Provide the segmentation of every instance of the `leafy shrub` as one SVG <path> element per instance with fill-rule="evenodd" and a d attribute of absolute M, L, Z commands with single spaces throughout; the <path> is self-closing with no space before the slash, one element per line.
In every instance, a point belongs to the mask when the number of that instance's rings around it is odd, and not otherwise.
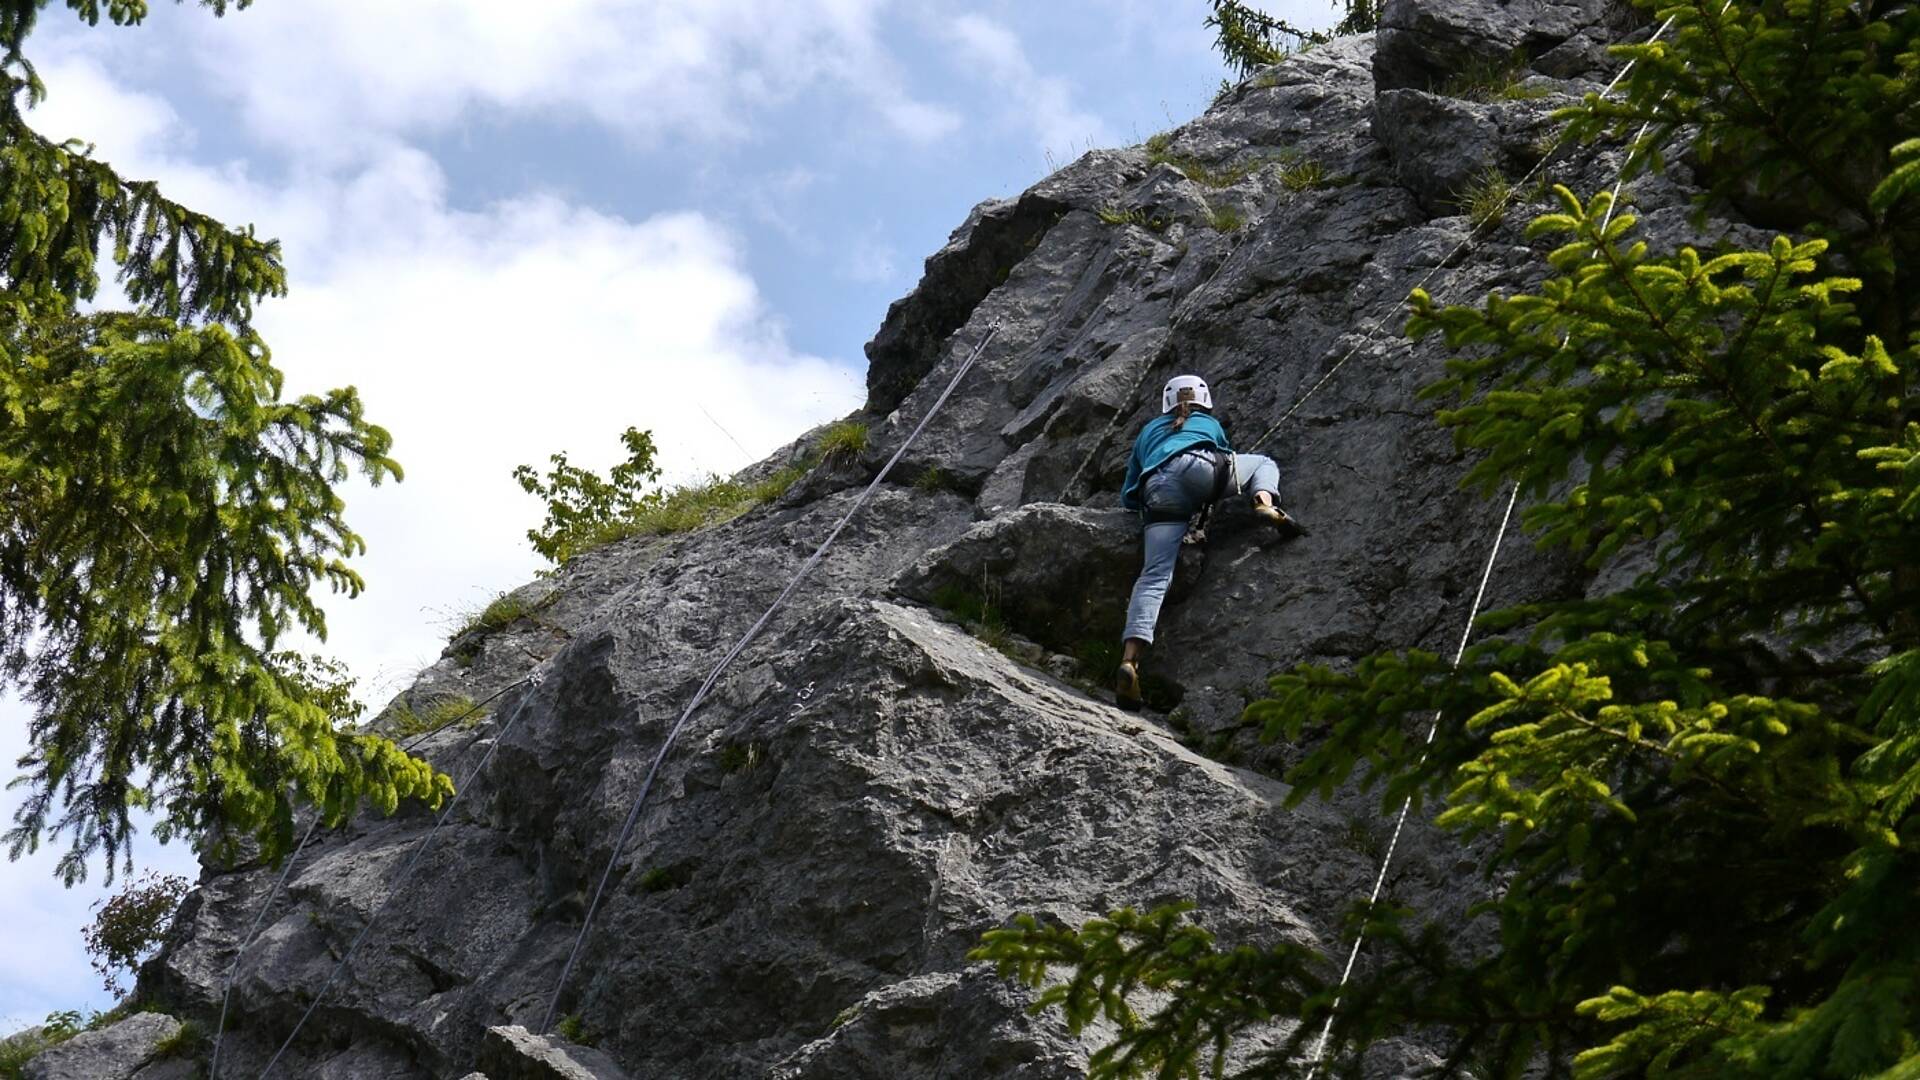
<path fill-rule="evenodd" d="M 82 932 L 93 969 L 102 976 L 106 991 L 120 995 L 119 974 L 132 971 L 161 944 L 190 885 L 184 877 L 150 871 L 137 880 L 128 882 L 118 894 L 94 904 L 95 921 Z"/>
<path fill-rule="evenodd" d="M 565 1040 L 578 1046 L 595 1047 L 599 1041 L 598 1035 L 589 1029 L 580 1014 L 566 1014 L 556 1023 L 555 1030 Z"/>
<path fill-rule="evenodd" d="M 1105 224 L 1118 226 L 1122 225 L 1147 226 L 1147 217 L 1144 211 L 1137 208 L 1122 210 L 1109 204 L 1100 208 L 1097 212 L 1099 219 Z"/>
<path fill-rule="evenodd" d="M 551 455 L 552 468 L 542 477 L 530 466 L 518 466 L 512 474 L 525 491 L 547 501 L 545 523 L 527 534 L 536 552 L 557 565 L 604 545 L 635 536 L 675 534 L 726 521 L 783 494 L 821 459 L 785 468 L 757 483 L 745 484 L 716 477 L 698 483 L 661 490 L 643 490 L 660 475 L 654 460 L 656 450 L 650 434 L 630 427 L 621 435 L 630 457 L 603 477 L 570 464 L 564 452 Z M 823 437 L 821 453 L 857 453 L 866 447 L 866 426 L 848 422 L 833 426 Z M 513 614 L 510 606 L 494 612 L 496 618 Z"/>
<path fill-rule="evenodd" d="M 655 461 L 657 450 L 650 433 L 629 426 L 620 436 L 629 454 L 625 461 L 613 467 L 605 478 L 570 464 L 565 451 L 549 456 L 550 468 L 544 478 L 528 465 L 516 466 L 512 474 L 524 491 L 546 501 L 546 522 L 526 534 L 538 554 L 560 565 L 582 552 L 609 542 L 602 537 L 609 522 L 620 521 L 635 512 L 647 497 L 643 488 L 658 479 L 660 471 Z"/>

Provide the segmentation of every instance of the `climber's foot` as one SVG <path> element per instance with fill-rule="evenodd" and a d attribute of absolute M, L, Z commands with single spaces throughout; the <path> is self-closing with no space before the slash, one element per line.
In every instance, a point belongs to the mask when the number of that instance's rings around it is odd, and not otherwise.
<path fill-rule="evenodd" d="M 1255 514 L 1270 523 L 1285 540 L 1309 535 L 1309 530 L 1296 519 L 1277 506 L 1270 503 L 1261 502 L 1254 506 Z"/>
<path fill-rule="evenodd" d="M 1116 668 L 1115 679 L 1116 706 L 1127 711 L 1139 711 L 1142 706 L 1142 701 L 1137 663 L 1129 661 L 1124 661 Z"/>

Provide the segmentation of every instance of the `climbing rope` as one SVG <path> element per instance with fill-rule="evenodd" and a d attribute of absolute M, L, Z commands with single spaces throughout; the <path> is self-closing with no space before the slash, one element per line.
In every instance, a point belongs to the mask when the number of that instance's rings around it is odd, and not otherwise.
<path fill-rule="evenodd" d="M 864 506 L 945 403 L 998 332 L 998 323 L 990 323 L 985 334 L 967 355 L 936 400 L 887 462 L 764 612 L 716 664 L 688 702 L 657 751 L 614 844 L 609 859 L 583 917 L 583 922 L 554 988 L 538 1033 L 550 1031 L 560 1000 L 587 937 L 610 880 L 660 770 L 687 723 L 726 670 L 748 646 L 824 556 L 839 535 Z"/>
<path fill-rule="evenodd" d="M 1517 480 L 1512 486 L 1450 668 L 1457 671 L 1462 661 L 1512 519 L 1520 486 Z M 1307 1080 L 1315 1080 L 1322 1064 L 1342 993 L 1349 982 L 1366 939 L 1364 927 L 1357 933 L 1342 972 L 1328 1016 L 1310 1052 Z M 1403 802 L 1368 899 L 1369 905 L 1377 904 L 1383 888 L 1410 810 L 1412 799 L 1410 794 Z M 1604 233 L 1618 206 L 1626 169 L 1634 157 L 1631 149 L 1623 158 L 1611 187 L 1609 204 L 1603 215 L 1600 232 Z M 1430 720 L 1422 747 L 1430 747 L 1437 735 L 1442 712 L 1436 710 Z M 1602 96 L 1610 93 L 1631 70 L 1635 63 L 1631 60 L 1609 83 Z M 1651 128 L 1650 120 L 1640 126 L 1628 144 L 1630 148 L 1639 144 Z M 1659 40 L 1675 20 L 1670 15 L 1649 38 L 1649 42 Z M 1419 764 L 1425 764 L 1429 751 L 1423 749 Z M 1722 13 L 1731 5 L 1732 0 L 1725 0 Z M 1563 348 L 1570 336 L 1570 331 L 1562 339 Z M 1301 401 L 1319 387 L 1318 382 Z"/>
<path fill-rule="evenodd" d="M 1254 453 L 1314 396 L 1363 348 L 1371 343 L 1389 321 L 1384 315 L 1369 323 L 1359 339 L 1344 354 L 1283 412 L 1281 416 L 1249 447 L 1248 453 Z M 1565 145 L 1566 136 L 1563 130 L 1550 150 L 1535 163 L 1517 184 L 1512 185 L 1498 203 L 1498 212 L 1488 215 L 1488 220 L 1504 211 Z M 1480 235 L 1482 227 L 1476 224 L 1448 253 L 1429 268 L 1408 293 L 1424 288 L 1437 274 L 1470 248 Z M 1608 83 L 1598 96 L 1607 97 L 1631 71 L 1637 61 L 1629 61 Z M 1649 44 L 1660 39 L 1671 26 L 1675 16 L 1668 16 L 1648 39 Z M 1617 198 L 1620 183 L 1617 179 L 1613 189 Z M 1402 301 L 1395 299 L 1392 303 L 1396 308 Z"/>
<path fill-rule="evenodd" d="M 266 915 L 289 879 L 299 855 L 311 841 L 324 815 L 316 813 L 301 838 L 287 858 L 286 863 L 238 946 L 224 982 L 221 1008 L 210 1054 L 208 1077 L 217 1080 L 220 1049 L 229 1012 L 232 992 L 244 954 L 254 940 Z M 400 746 L 402 753 L 408 752 L 432 735 L 472 716 L 511 690 L 527 681 L 527 676 L 508 684 L 432 731 L 424 732 Z"/>
<path fill-rule="evenodd" d="M 1060 502 L 1066 502 L 1086 470 L 1099 456 L 1116 429 L 1131 412 L 1127 404 L 1137 399 L 1152 372 L 1157 360 L 1156 356 L 1143 359 L 1138 377 L 1091 448 L 1061 489 Z M 1198 296 L 1211 285 L 1232 259 L 1238 248 L 1231 245 L 1219 263 L 1203 282 L 1188 293 L 1188 297 Z M 1169 330 L 1176 330 L 1194 317 L 1190 310 L 1187 315 L 1175 318 Z"/>
<path fill-rule="evenodd" d="M 451 816 L 467 792 L 488 766 L 532 699 L 530 694 L 521 699 L 506 723 L 493 738 L 485 754 L 469 773 L 427 833 L 420 840 L 387 897 L 375 911 L 331 970 L 298 1021 L 260 1074 L 260 1080 L 265 1080 L 297 1037 L 300 1031 L 324 999 L 327 992 L 388 909 L 409 884 L 432 841 Z M 521 680 L 531 688 L 540 685 L 545 673 L 536 668 Z"/>

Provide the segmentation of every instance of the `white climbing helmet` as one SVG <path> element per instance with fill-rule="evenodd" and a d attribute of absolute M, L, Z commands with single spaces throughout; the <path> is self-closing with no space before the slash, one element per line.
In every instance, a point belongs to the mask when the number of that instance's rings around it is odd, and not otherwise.
<path fill-rule="evenodd" d="M 1189 389 L 1193 391 L 1191 397 L 1194 404 L 1199 407 L 1211 409 L 1213 404 L 1208 386 L 1204 380 L 1195 375 L 1179 375 L 1169 380 L 1163 389 L 1162 402 L 1162 414 L 1173 411 L 1179 404 L 1181 391 Z"/>

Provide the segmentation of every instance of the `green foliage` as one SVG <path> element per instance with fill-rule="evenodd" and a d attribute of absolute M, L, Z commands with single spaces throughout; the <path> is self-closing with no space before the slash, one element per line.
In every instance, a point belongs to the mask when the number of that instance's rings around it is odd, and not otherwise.
<path fill-rule="evenodd" d="M 210 1042 L 207 1032 L 198 1022 L 189 1019 L 183 1021 L 173 1033 L 159 1041 L 155 1047 L 155 1057 L 159 1059 L 197 1059 L 207 1052 Z"/>
<path fill-rule="evenodd" d="M 1318 161 L 1308 157 L 1291 161 L 1283 166 L 1279 174 L 1280 181 L 1289 191 L 1298 192 L 1315 189 L 1328 185 L 1331 181 L 1323 165 Z"/>
<path fill-rule="evenodd" d="M 1174 153 L 1170 148 L 1170 141 L 1162 142 L 1157 148 L 1154 142 L 1162 136 L 1157 136 L 1146 144 L 1149 165 L 1166 164 L 1176 169 L 1189 179 L 1208 187 L 1219 189 L 1234 186 L 1269 163 L 1272 159 L 1264 157 L 1253 157 L 1239 163 L 1218 167 L 1210 166 L 1187 154 Z"/>
<path fill-rule="evenodd" d="M 1216 231 L 1224 233 L 1237 232 L 1245 226 L 1246 221 L 1239 211 L 1231 207 L 1208 207 L 1207 224 Z"/>
<path fill-rule="evenodd" d="M 1442 335 L 1454 358 L 1429 393 L 1471 464 L 1466 483 L 1489 495 L 1516 484 L 1529 501 L 1521 521 L 1538 541 L 1592 567 L 1645 566 L 1639 576 L 1589 596 L 1546 600 L 1486 615 L 1459 668 L 1420 650 L 1367 657 L 1347 671 L 1307 665 L 1276 678 L 1245 715 L 1270 737 L 1312 741 L 1288 777 L 1297 800 L 1369 784 L 1389 814 L 1406 798 L 1465 842 L 1489 884 L 1472 916 L 1497 949 L 1461 951 L 1473 928 L 1424 925 L 1393 904 L 1354 908 L 1345 935 L 1365 929 L 1370 956 L 1333 1011 L 1334 1071 L 1353 1067 L 1369 1041 L 1422 1028 L 1450 1039 L 1442 1074 L 1787 1078 L 1920 1076 L 1920 942 L 1910 928 L 1920 886 L 1920 434 L 1920 312 L 1912 302 L 1920 236 L 1914 169 L 1920 93 L 1920 12 L 1893 5 L 1707 2 L 1656 7 L 1674 25 L 1664 42 L 1616 50 L 1639 60 L 1619 102 L 1594 97 L 1563 115 L 1579 138 L 1654 126 L 1633 167 L 1659 166 L 1662 146 L 1681 135 L 1712 200 L 1739 206 L 1788 232 L 1752 249 L 1655 251 L 1605 193 L 1584 201 L 1562 187 L 1528 236 L 1549 246 L 1549 278 L 1535 291 L 1449 308 L 1416 291 L 1409 332 Z M 1326 1021 L 1331 966 L 1290 946 L 1226 953 L 1172 908 L 1058 929 L 1026 921 L 990 936 L 979 954 L 1036 986 L 1066 971 L 1041 997 L 1076 1026 L 1104 1016 L 1118 1033 L 1098 1059 L 1108 1075 L 1197 1075 L 1233 1041 L 1279 1017 L 1303 1021 L 1263 1074 L 1296 1075 L 1299 1033 Z M 1132 1015 L 1147 990 L 1156 1012 Z"/>
<path fill-rule="evenodd" d="M 851 420 L 835 422 L 823 432 L 817 447 L 817 452 L 822 463 L 832 467 L 853 462 L 867 449 L 869 437 L 869 430 L 866 424 Z"/>
<path fill-rule="evenodd" d="M 674 890 L 684 886 L 691 880 L 691 874 L 685 866 L 661 866 L 651 868 L 641 874 L 638 880 L 638 888 L 643 893 L 656 893 Z"/>
<path fill-rule="evenodd" d="M 477 610 L 471 610 L 458 617 L 458 625 L 452 636 L 458 638 L 470 633 L 486 633 L 500 630 L 520 620 L 530 618 L 539 612 L 546 604 L 529 603 L 514 590 L 501 594 Z"/>
<path fill-rule="evenodd" d="M 185 878 L 150 871 L 138 880 L 127 882 L 118 894 L 94 904 L 94 922 L 82 930 L 86 949 L 94 970 L 103 977 L 105 989 L 118 997 L 122 992 L 118 977 L 123 971 L 131 972 L 162 943 L 182 900 L 191 886 Z"/>
<path fill-rule="evenodd" d="M 647 503 L 646 486 L 658 479 L 660 471 L 655 462 L 656 448 L 650 433 L 629 426 L 620 436 L 628 458 L 612 467 L 606 478 L 571 464 L 565 451 L 549 456 L 550 467 L 544 478 L 530 465 L 517 466 L 512 474 L 523 490 L 546 502 L 546 520 L 527 534 L 536 552 L 556 564 L 563 564 L 580 553 L 619 538 L 603 536 L 611 524 L 628 519 Z"/>
<path fill-rule="evenodd" d="M 22 1080 L 26 1064 L 45 1050 L 71 1037 L 71 1033 L 59 1038 L 50 1032 L 48 1024 L 14 1033 L 0 1040 L 0 1080 Z M 50 1016 L 49 1023 L 55 1018 Z"/>
<path fill-rule="evenodd" d="M 1241 79 L 1296 52 L 1301 52 L 1339 36 L 1368 32 L 1376 28 L 1378 17 L 1378 3 L 1373 0 L 1336 0 L 1334 6 L 1342 11 L 1342 17 L 1330 32 L 1303 30 L 1239 0 L 1211 0 L 1212 12 L 1203 25 L 1216 31 L 1215 47 Z"/>
<path fill-rule="evenodd" d="M 561 1017 L 555 1026 L 556 1033 L 565 1040 L 576 1045 L 590 1047 L 597 1046 L 599 1039 L 598 1035 L 588 1028 L 580 1014 L 568 1014 Z"/>
<path fill-rule="evenodd" d="M 397 703 L 388 714 L 390 729 L 398 736 L 404 738 L 436 732 L 458 722 L 467 728 L 477 725 L 484 717 L 484 712 L 478 708 L 473 700 L 463 695 L 435 697 L 425 706 L 417 710 L 404 702 Z"/>
<path fill-rule="evenodd" d="M 730 520 L 781 495 L 810 470 L 814 462 L 789 467 L 751 485 L 712 476 L 704 482 L 661 490 L 644 490 L 659 476 L 651 434 L 630 427 L 621 435 L 629 457 L 602 476 L 570 464 L 565 453 L 551 455 L 549 472 L 542 478 L 530 465 L 518 466 L 512 474 L 525 491 L 546 501 L 546 522 L 527 534 L 536 552 L 557 565 L 610 543 L 636 536 L 675 534 Z M 840 454 L 863 450 L 867 435 L 865 425 L 843 424 L 831 427 L 822 440 Z"/>
<path fill-rule="evenodd" d="M 22 1080 L 26 1064 L 45 1050 L 65 1042 L 84 1032 L 98 1030 L 133 1015 L 138 1009 L 127 1001 L 108 1010 L 92 1012 L 84 1017 L 79 1011 L 67 1010 L 50 1013 L 41 1025 L 0 1038 L 0 1080 Z"/>
<path fill-rule="evenodd" d="M 659 494 L 636 510 L 627 521 L 618 524 L 612 531 L 611 540 L 634 535 L 670 535 L 726 522 L 779 497 L 809 471 L 810 466 L 797 466 L 784 469 L 761 481 L 749 484 L 713 477 L 704 483 L 675 488 Z"/>
<path fill-rule="evenodd" d="M 1506 211 L 1515 194 L 1511 183 L 1504 174 L 1496 168 L 1488 168 L 1473 178 L 1457 198 L 1458 205 L 1476 229 L 1497 228 L 1504 220 Z"/>
<path fill-rule="evenodd" d="M 285 853 L 296 803 L 316 804 L 334 822 L 365 802 L 391 810 L 403 797 L 439 801 L 450 782 L 378 737 L 346 734 L 308 679 L 273 652 L 288 630 L 325 635 L 317 589 L 356 595 L 363 583 L 347 562 L 364 544 L 346 525 L 337 486 L 355 472 L 376 483 L 399 474 L 386 432 L 367 422 L 352 388 L 283 399 L 283 378 L 251 324 L 254 303 L 286 292 L 278 245 L 167 201 L 151 183 L 126 181 L 78 142 L 53 144 L 28 127 L 24 113 L 46 93 L 22 50 L 44 3 L 16 0 L 0 10 L 0 389 L 0 671 L 34 709 L 18 782 L 26 791 L 7 836 L 11 858 L 64 838 L 69 845 L 55 872 L 72 884 L 98 853 L 109 871 L 130 867 L 131 810 L 158 811 L 157 836 L 203 839 L 217 856 L 250 836 L 270 859 Z M 77 314 L 99 289 L 99 253 L 108 252 L 137 311 Z M 115 24 L 141 22 L 147 5 L 129 0 L 103 6 Z M 89 24 L 104 14 L 96 0 L 68 0 L 67 6 Z"/>
<path fill-rule="evenodd" d="M 924 493 L 935 493 L 946 489 L 952 484 L 952 478 L 944 470 L 937 466 L 931 466 L 926 469 L 915 478 L 913 485 L 915 490 Z"/>
<path fill-rule="evenodd" d="M 1301 947 L 1285 943 L 1268 952 L 1245 948 L 1225 952 L 1215 947 L 1213 935 L 1182 918 L 1191 905 L 1173 904 L 1143 915 L 1127 907 L 1075 929 L 1043 925 L 1029 915 L 1017 916 L 1013 928 L 989 931 L 968 958 L 994 963 L 999 974 L 1040 990 L 1030 1010 L 1061 1009 L 1070 1032 L 1077 1035 L 1090 1024 L 1105 1020 L 1122 1036 L 1093 1054 L 1088 1064 L 1088 1080 L 1113 1080 L 1136 1076 L 1197 1077 L 1202 1062 L 1218 1075 L 1236 1033 L 1278 1015 L 1311 1018 L 1323 1012 L 1332 995 L 1315 974 L 1318 957 Z M 1266 1054 L 1263 1064 L 1280 1065 L 1312 1033 L 1304 1022 L 1285 1045 Z M 1134 1002 L 1143 991 L 1163 1003 L 1143 1017 Z M 1072 972 L 1065 980 L 1053 981 L 1052 974 L 1063 967 Z"/>
<path fill-rule="evenodd" d="M 1471 64 L 1445 81 L 1438 90 L 1443 95 L 1479 102 L 1533 100 L 1549 96 L 1553 91 L 1544 87 L 1529 87 L 1522 84 L 1527 68 L 1527 56 L 1523 51 L 1514 53 L 1504 60 Z"/>

